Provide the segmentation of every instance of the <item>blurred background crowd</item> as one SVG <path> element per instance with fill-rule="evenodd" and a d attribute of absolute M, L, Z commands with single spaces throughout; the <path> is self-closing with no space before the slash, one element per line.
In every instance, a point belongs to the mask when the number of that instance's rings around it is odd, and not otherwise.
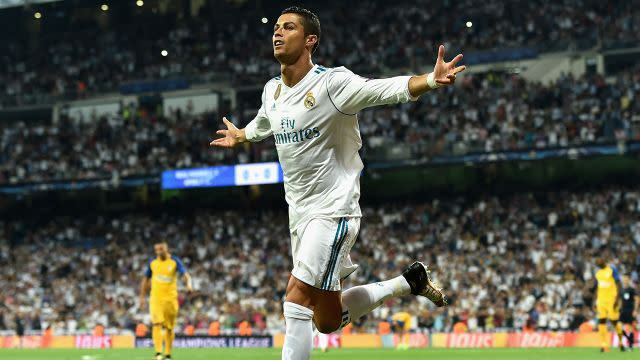
<path fill-rule="evenodd" d="M 170 78 L 179 76 L 202 82 L 228 77 L 237 83 L 260 80 L 278 73 L 278 65 L 272 60 L 270 39 L 274 18 L 262 18 L 267 14 L 275 17 L 281 9 L 291 4 L 280 1 L 257 4 L 253 2 L 208 1 L 202 6 L 198 13 L 181 21 L 158 13 L 146 14 L 132 12 L 119 18 L 119 22 L 105 15 L 90 22 L 59 9 L 50 13 L 43 13 L 41 21 L 58 22 L 38 37 L 34 45 L 32 34 L 7 31 L 1 46 L 0 103 L 6 106 L 34 104 L 52 97 L 75 98 L 116 91 L 122 83 L 133 80 Z M 383 2 L 369 2 L 360 6 L 337 0 L 327 0 L 316 10 L 322 21 L 323 37 L 315 62 L 328 66 L 346 66 L 363 75 L 368 76 L 399 68 L 417 69 L 435 58 L 434 50 L 440 42 L 447 44 L 451 50 L 463 49 L 467 52 L 523 47 L 546 51 L 580 49 L 600 49 L 636 45 L 640 40 L 640 2 L 633 0 L 613 3 L 594 0 L 532 1 L 508 1 L 490 0 L 472 4 L 468 1 L 397 0 L 392 7 Z M 4 26 L 12 30 L 12 19 L 8 18 Z M 168 49 L 168 56 L 160 56 L 163 49 Z"/>
<path fill-rule="evenodd" d="M 593 321 L 595 256 L 606 256 L 626 275 L 638 282 L 640 273 L 640 189 L 612 187 L 588 192 L 526 193 L 497 197 L 488 196 L 476 199 L 446 198 L 414 203 L 400 203 L 364 207 L 362 230 L 350 256 L 361 268 L 345 283 L 345 288 L 396 276 L 413 261 L 422 260 L 434 267 L 435 279 L 444 286 L 453 300 L 452 307 L 435 310 L 427 300 L 410 297 L 389 301 L 366 318 L 357 322 L 353 331 L 376 332 L 379 323 L 401 309 L 408 311 L 416 318 L 415 327 L 422 331 L 448 331 L 460 321 L 471 331 L 520 330 L 526 327 L 547 330 L 575 330 L 584 322 Z M 255 333 L 282 331 L 281 306 L 291 265 L 286 212 L 277 210 L 249 212 L 198 210 L 191 214 L 162 213 L 88 217 L 56 217 L 40 223 L 25 221 L 3 223 L 0 231 L 0 330 L 13 328 L 17 316 L 28 330 L 39 330 L 51 326 L 58 332 L 90 331 L 99 324 L 109 329 L 131 329 L 147 320 L 147 311 L 137 307 L 138 289 L 145 267 L 153 256 L 151 243 L 166 238 L 174 255 L 181 258 L 193 277 L 195 292 L 189 296 L 181 292 L 180 332 L 190 325 L 199 333 L 207 333 L 211 322 L 219 322 L 221 332 L 234 332 L 242 321 L 248 321 Z"/>
<path fill-rule="evenodd" d="M 363 146 L 362 154 L 366 161 L 394 158 L 426 160 L 439 156 L 522 149 L 543 149 L 631 140 L 640 140 L 640 66 L 620 73 L 608 84 L 602 75 L 588 75 L 578 79 L 566 75 L 547 86 L 529 82 L 515 74 L 501 73 L 466 75 L 455 87 L 427 94 L 419 102 L 365 110 L 359 115 Z M 215 112 L 200 114 L 176 111 L 165 117 L 161 110 L 136 108 L 124 104 L 119 114 L 89 119 L 72 119 L 63 114 L 59 121 L 0 122 L 0 183 L 11 183 L 155 175 L 166 169 L 253 162 L 274 161 L 277 157 L 272 138 L 258 144 L 227 151 L 213 150 L 208 145 L 220 126 L 222 114 Z M 230 117 L 240 126 L 250 122 L 256 111 L 239 108 Z"/>

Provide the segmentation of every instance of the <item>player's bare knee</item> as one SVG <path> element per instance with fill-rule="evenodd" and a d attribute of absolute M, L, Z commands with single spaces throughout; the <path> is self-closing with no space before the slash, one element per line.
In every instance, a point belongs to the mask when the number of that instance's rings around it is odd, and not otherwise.
<path fill-rule="evenodd" d="M 321 333 L 325 334 L 329 334 L 334 332 L 338 330 L 340 326 L 340 322 L 339 320 L 336 322 L 327 322 L 325 321 L 321 322 L 317 322 L 315 323 L 317 330 Z"/>

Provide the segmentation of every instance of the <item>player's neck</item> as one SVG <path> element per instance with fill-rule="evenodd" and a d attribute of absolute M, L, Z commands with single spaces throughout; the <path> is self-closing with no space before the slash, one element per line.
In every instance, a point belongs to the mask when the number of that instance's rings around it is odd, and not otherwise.
<path fill-rule="evenodd" d="M 314 66 L 312 62 L 310 57 L 301 56 L 295 63 L 291 64 L 281 64 L 281 70 L 282 80 L 284 84 L 288 87 L 292 87 L 302 80 L 305 76 Z"/>

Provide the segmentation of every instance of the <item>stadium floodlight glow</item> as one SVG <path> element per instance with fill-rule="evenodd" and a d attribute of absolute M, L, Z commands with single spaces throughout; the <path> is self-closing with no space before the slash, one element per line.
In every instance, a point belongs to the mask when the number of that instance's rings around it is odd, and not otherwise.
<path fill-rule="evenodd" d="M 268 20 L 266 17 L 262 17 L 261 21 L 263 24 L 267 24 Z"/>
<path fill-rule="evenodd" d="M 109 7 L 107 4 L 102 4 L 100 8 L 101 8 L 102 11 L 108 11 Z"/>
<path fill-rule="evenodd" d="M 473 25 L 474 24 L 470 21 L 468 21 L 467 20 L 466 25 L 467 28 L 471 28 Z"/>
<path fill-rule="evenodd" d="M 166 50 L 162 50 L 161 53 L 162 56 L 164 57 L 168 56 L 168 51 Z"/>
<path fill-rule="evenodd" d="M 142 0 L 137 0 L 136 3 L 136 4 L 138 7 L 142 7 L 144 5 L 144 1 Z"/>
<path fill-rule="evenodd" d="M 42 16 L 43 15 L 39 12 L 35 12 L 34 14 L 34 18 L 36 19 L 40 19 Z"/>

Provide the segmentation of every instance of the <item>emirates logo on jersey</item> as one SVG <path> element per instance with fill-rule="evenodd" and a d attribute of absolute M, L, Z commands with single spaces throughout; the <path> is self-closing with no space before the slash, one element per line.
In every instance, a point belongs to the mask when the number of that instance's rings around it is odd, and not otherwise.
<path fill-rule="evenodd" d="M 304 100 L 304 104 L 307 109 L 311 109 L 316 104 L 316 100 L 311 91 L 307 93 Z"/>

